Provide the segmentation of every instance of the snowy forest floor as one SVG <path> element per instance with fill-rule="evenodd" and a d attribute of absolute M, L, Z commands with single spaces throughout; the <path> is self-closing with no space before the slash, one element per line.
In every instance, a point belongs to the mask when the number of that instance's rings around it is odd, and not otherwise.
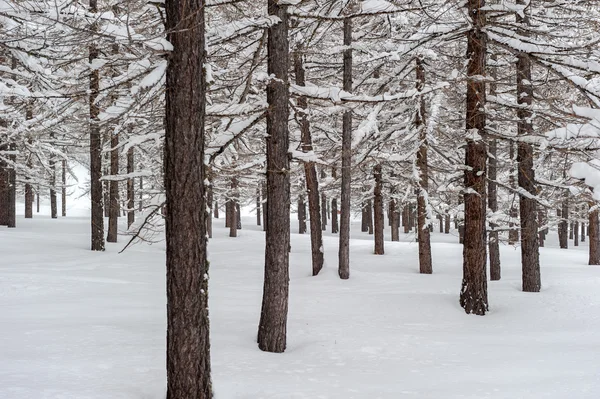
<path fill-rule="evenodd" d="M 228 238 L 223 219 L 214 222 L 214 237 L 209 244 L 211 266 L 210 297 L 213 380 L 217 399 L 238 398 L 322 399 L 433 398 L 561 398 L 600 398 L 600 267 L 587 266 L 587 244 L 567 250 L 556 249 L 556 232 L 551 232 L 547 248 L 541 249 L 543 292 L 536 294 L 520 292 L 520 252 L 515 247 L 501 246 L 503 280 L 489 283 L 490 313 L 483 317 L 465 315 L 458 302 L 462 270 L 462 248 L 455 235 L 432 234 L 434 275 L 418 275 L 417 248 L 413 234 L 401 235 L 402 243 L 386 242 L 386 256 L 373 256 L 372 236 L 361 232 L 359 224 L 353 224 L 351 247 L 351 279 L 341 282 L 337 276 L 337 236 L 325 236 L 326 267 L 320 276 L 311 277 L 309 235 L 298 235 L 295 220 L 292 230 L 288 348 L 284 354 L 263 353 L 255 345 L 261 302 L 265 234 L 255 224 L 255 218 L 246 217 L 238 238 Z M 89 252 L 89 221 L 85 216 L 56 219 L 35 215 L 32 221 L 19 216 L 17 229 L 0 228 L 0 317 L 2 329 L 0 344 L 0 399 L 164 398 L 166 313 L 164 244 L 137 245 L 118 255 L 127 238 L 121 236 L 119 244 L 108 244 L 106 253 Z"/>

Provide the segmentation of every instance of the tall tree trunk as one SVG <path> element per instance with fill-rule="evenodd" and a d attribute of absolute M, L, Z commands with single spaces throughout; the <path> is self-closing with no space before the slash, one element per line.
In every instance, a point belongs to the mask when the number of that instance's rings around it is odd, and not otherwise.
<path fill-rule="evenodd" d="M 539 228 L 545 224 L 544 216 L 544 212 L 542 209 L 538 209 L 538 237 L 539 247 L 544 247 L 545 237 L 545 229 L 541 229 Z"/>
<path fill-rule="evenodd" d="M 586 241 L 585 240 L 586 234 L 585 235 L 586 230 L 586 226 L 585 222 L 582 221 L 581 224 L 581 235 L 580 240 L 582 243 Z"/>
<path fill-rule="evenodd" d="M 574 246 L 579 246 L 579 233 L 578 235 L 579 229 L 579 220 L 575 221 L 573 225 L 574 237 Z"/>
<path fill-rule="evenodd" d="M 559 237 L 559 244 L 561 249 L 568 249 L 568 225 L 569 215 L 568 196 L 567 198 L 568 193 L 565 192 L 565 197 L 562 203 L 562 206 L 560 214 L 561 220 L 559 223 L 558 231 Z"/>
<path fill-rule="evenodd" d="M 261 187 L 257 188 L 256 205 L 256 206 L 257 226 L 261 226 L 262 221 L 261 210 L 262 206 L 261 201 L 261 197 L 260 188 Z"/>
<path fill-rule="evenodd" d="M 515 245 L 519 240 L 519 231 L 513 227 L 515 226 L 514 220 L 518 217 L 518 212 L 513 199 L 509 212 L 510 219 L 509 226 L 510 228 L 508 236 L 508 245 Z M 512 190 L 516 192 L 516 184 L 515 175 L 518 174 L 517 167 L 515 164 L 514 143 L 511 141 L 509 144 L 509 156 L 511 163 L 511 169 L 509 177 L 509 184 Z"/>
<path fill-rule="evenodd" d="M 497 191 L 497 170 L 498 166 L 497 157 L 497 139 L 493 138 L 489 141 L 489 146 L 488 151 L 489 155 L 488 160 L 488 206 L 490 211 L 495 214 L 498 210 Z M 496 223 L 490 221 L 490 229 L 488 241 L 490 272 L 490 280 L 497 281 L 501 279 L 501 265 L 499 245 L 499 232 L 495 229 L 498 227 Z M 494 62 L 494 66 L 491 71 L 493 81 L 490 84 L 490 95 L 497 96 L 497 78 L 496 67 L 497 55 L 493 53 L 492 58 Z"/>
<path fill-rule="evenodd" d="M 398 205 L 395 199 L 391 199 L 389 203 L 390 205 L 390 211 L 391 233 L 391 239 L 394 243 L 400 241 L 399 236 L 399 218 Z"/>
<path fill-rule="evenodd" d="M 449 214 L 445 214 L 444 218 L 445 218 L 444 230 L 444 234 L 449 234 L 450 232 L 451 221 L 450 220 L 450 216 Z"/>
<path fill-rule="evenodd" d="M 419 266 L 421 274 L 432 274 L 431 244 L 430 241 L 430 230 L 427 224 L 428 178 L 428 147 L 427 132 L 425 118 L 425 99 L 420 93 L 418 107 L 415 120 L 415 127 L 419 132 L 420 147 L 417 153 L 417 166 L 419 173 L 417 200 L 417 236 L 419 248 Z M 425 85 L 425 72 L 422 60 L 417 57 L 416 66 L 416 78 L 417 82 L 416 87 L 419 93 L 423 92 Z"/>
<path fill-rule="evenodd" d="M 228 198 L 225 204 L 225 227 L 227 228 L 231 228 L 233 218 L 232 214 L 232 210 L 231 208 L 233 203 L 232 199 Z"/>
<path fill-rule="evenodd" d="M 517 158 L 518 164 L 518 182 L 521 192 L 526 191 L 529 195 L 520 194 L 521 253 L 522 271 L 522 289 L 526 292 L 539 292 L 541 287 L 537 215 L 537 205 L 536 200 L 530 197 L 538 195 L 535 180 L 535 173 L 533 167 L 533 147 L 529 142 L 519 141 Z M 518 122 L 518 136 L 523 137 L 531 136 L 533 132 L 532 112 L 530 108 L 533 101 L 532 68 L 529 53 L 519 52 L 517 56 L 517 103 L 523 106 L 517 110 Z M 529 24 L 529 2 L 524 0 L 517 0 L 517 4 L 527 5 L 522 15 L 517 15 L 517 22 L 522 28 L 522 35 Z"/>
<path fill-rule="evenodd" d="M 369 229 L 368 224 L 368 220 L 367 211 L 368 213 L 367 206 L 367 202 L 363 200 L 361 211 L 361 232 L 368 232 Z"/>
<path fill-rule="evenodd" d="M 574 238 L 573 229 L 574 231 L 574 223 L 572 220 L 569 224 L 569 240 L 573 240 Z"/>
<path fill-rule="evenodd" d="M 168 211 L 166 217 L 167 314 L 167 399 L 212 399 L 208 303 L 208 266 L 206 248 L 206 220 L 204 146 L 205 99 L 206 86 L 203 68 L 205 61 L 204 0 L 185 1 L 167 0 L 165 5 L 167 21 L 167 39 L 175 48 L 169 53 L 166 75 L 166 128 L 164 158 L 165 168 L 164 181 Z"/>
<path fill-rule="evenodd" d="M 262 194 L 263 196 L 262 200 L 262 205 L 263 225 L 263 231 L 265 231 L 266 232 L 268 216 L 267 213 L 268 210 L 267 203 L 266 195 L 267 191 L 266 185 L 266 181 L 262 181 Z"/>
<path fill-rule="evenodd" d="M 129 177 L 127 181 L 127 223 L 128 229 L 135 221 L 135 187 L 134 183 L 135 181 L 133 177 Z M 127 174 L 133 174 L 135 170 L 134 157 L 134 151 L 133 147 L 129 147 L 127 154 Z"/>
<path fill-rule="evenodd" d="M 219 219 L 219 205 L 218 200 L 215 200 L 214 203 L 213 216 L 215 219 Z"/>
<path fill-rule="evenodd" d="M 7 228 L 16 228 L 16 171 L 14 166 L 16 162 L 16 155 L 12 154 L 9 157 L 12 164 L 7 170 L 8 180 L 7 203 Z M 16 151 L 16 145 L 12 142 L 9 147 L 12 152 Z"/>
<path fill-rule="evenodd" d="M 367 202 L 368 218 L 368 231 L 370 235 L 374 235 L 374 230 L 373 211 L 373 206 L 372 202 L 373 202 L 370 198 Z"/>
<path fill-rule="evenodd" d="M 235 210 L 237 224 L 236 225 L 236 226 L 238 230 L 242 229 L 241 218 L 241 206 L 239 202 L 240 201 L 236 201 L 235 206 L 236 212 Z M 239 192 L 237 196 L 239 197 Z"/>
<path fill-rule="evenodd" d="M 107 242 L 117 242 L 118 234 L 118 219 L 120 214 L 119 197 L 119 182 L 116 180 L 110 180 L 109 185 L 109 216 Z M 117 148 L 119 144 L 119 138 L 118 134 L 111 133 L 110 145 L 111 149 L 110 154 L 110 173 L 113 177 L 119 174 L 119 156 Z"/>
<path fill-rule="evenodd" d="M 337 198 L 332 198 L 331 201 L 331 231 L 334 235 L 335 234 L 339 233 L 338 214 Z"/>
<path fill-rule="evenodd" d="M 33 216 L 34 191 L 32 185 L 28 182 L 26 182 L 25 187 L 25 218 L 31 219 Z M 31 120 L 33 117 L 33 101 L 29 101 L 27 105 L 26 110 L 26 120 Z M 33 166 L 32 160 L 32 156 L 30 155 L 27 160 L 27 169 L 31 170 Z M 29 144 L 33 143 L 30 137 L 28 140 Z"/>
<path fill-rule="evenodd" d="M 101 180 L 102 174 L 102 139 L 99 126 L 99 108 L 96 103 L 99 92 L 99 70 L 96 69 L 90 72 L 89 91 L 89 111 L 90 133 L 90 185 L 91 207 L 91 250 L 96 251 L 104 251 L 105 248 L 104 235 L 103 189 Z M 99 50 L 93 41 L 89 47 L 89 61 L 91 65 L 99 56 Z M 90 12 L 93 14 L 98 13 L 97 0 L 89 0 Z M 99 27 L 96 21 L 91 26 L 91 31 L 97 31 Z"/>
<path fill-rule="evenodd" d="M 486 266 L 486 175 L 486 147 L 484 142 L 486 121 L 485 110 L 486 99 L 485 88 L 485 82 L 481 77 L 486 75 L 486 43 L 487 39 L 484 29 L 486 23 L 485 14 L 481 9 L 485 4 L 484 0 L 468 0 L 468 14 L 473 22 L 473 26 L 468 32 L 468 49 L 467 53 L 469 58 L 467 70 L 466 126 L 467 140 L 465 159 L 465 188 L 464 199 L 465 213 L 463 259 L 463 273 L 462 288 L 460 294 L 460 303 L 467 314 L 484 315 L 488 309 Z"/>
<path fill-rule="evenodd" d="M 382 177 L 382 166 L 378 163 L 374 168 L 374 180 L 375 178 L 374 192 L 374 255 L 384 255 L 384 211 L 382 191 L 383 186 Z"/>
<path fill-rule="evenodd" d="M 589 203 L 590 208 L 588 216 L 589 236 L 589 265 L 600 265 L 600 231 L 599 212 L 597 204 L 593 202 Z"/>
<path fill-rule="evenodd" d="M 402 225 L 404 229 L 404 234 L 408 234 L 410 231 L 409 212 L 410 212 L 408 204 L 404 205 L 402 215 Z"/>
<path fill-rule="evenodd" d="M 206 198 L 207 202 L 207 209 L 208 209 L 206 217 L 206 226 L 208 238 L 213 238 L 213 227 L 212 210 L 214 205 L 213 196 L 214 196 L 212 179 L 209 167 L 207 170 L 208 180 L 208 184 L 205 188 L 207 192 Z"/>
<path fill-rule="evenodd" d="M 237 237 L 238 224 L 237 203 L 238 199 L 237 186 L 237 179 L 233 178 L 231 184 L 231 188 L 232 196 L 229 200 L 229 229 L 230 227 L 229 237 Z"/>
<path fill-rule="evenodd" d="M 286 333 L 288 306 L 289 276 L 290 218 L 290 188 L 288 151 L 289 147 L 288 121 L 289 113 L 288 103 L 289 99 L 288 85 L 289 55 L 287 6 L 275 0 L 268 0 L 268 14 L 279 18 L 280 22 L 268 28 L 268 74 L 273 77 L 267 87 L 267 101 L 269 105 L 267 113 L 267 219 L 265 261 L 265 274 L 261 315 L 258 333 L 258 347 L 264 351 L 280 353 L 286 349 Z"/>
<path fill-rule="evenodd" d="M 144 187 L 143 182 L 143 177 L 140 176 L 139 181 L 139 193 L 138 212 L 140 212 L 140 214 L 143 210 L 143 191 Z"/>
<path fill-rule="evenodd" d="M 339 260 L 338 273 L 341 279 L 348 279 L 350 275 L 349 254 L 350 228 L 351 174 L 351 158 L 352 154 L 351 150 L 352 132 L 352 112 L 349 108 L 343 115 L 342 142 L 341 158 L 342 162 L 341 203 L 339 245 Z M 344 44 L 345 48 L 343 58 L 343 89 L 348 93 L 352 92 L 352 65 L 353 61 L 352 50 L 352 20 L 349 18 L 345 18 L 343 23 L 344 39 Z"/>
<path fill-rule="evenodd" d="M 40 189 L 38 184 L 36 195 L 36 213 L 40 213 Z"/>
<path fill-rule="evenodd" d="M 66 188 L 67 162 L 63 158 L 62 163 L 62 177 L 61 198 L 61 213 L 63 217 L 66 217 L 66 200 L 67 196 L 66 192 Z"/>
<path fill-rule="evenodd" d="M 322 231 L 326 231 L 327 227 L 328 213 L 328 209 L 327 208 L 328 204 L 327 197 L 325 193 L 321 193 L 321 213 L 322 217 L 321 224 L 321 229 Z M 325 170 L 321 170 L 321 180 L 324 180 L 326 178 L 326 174 Z"/>
<path fill-rule="evenodd" d="M 306 207 L 305 203 L 304 198 L 301 194 L 298 198 L 298 212 L 299 230 L 299 234 L 305 234 L 307 230 L 306 215 Z"/>
<path fill-rule="evenodd" d="M 56 161 L 53 159 L 50 160 L 51 176 L 50 198 L 51 204 L 51 218 L 56 219 L 58 216 L 57 202 L 56 183 Z"/>

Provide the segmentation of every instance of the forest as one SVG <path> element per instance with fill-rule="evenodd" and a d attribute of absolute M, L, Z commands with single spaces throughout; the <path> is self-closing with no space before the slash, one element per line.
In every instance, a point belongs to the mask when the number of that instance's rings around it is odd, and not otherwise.
<path fill-rule="evenodd" d="M 0 269 L 0 316 L 8 338 L 0 344 L 0 398 L 250 398 L 600 398 L 597 360 L 600 296 L 600 5 L 597 0 L 109 0 L 0 0 Z"/>

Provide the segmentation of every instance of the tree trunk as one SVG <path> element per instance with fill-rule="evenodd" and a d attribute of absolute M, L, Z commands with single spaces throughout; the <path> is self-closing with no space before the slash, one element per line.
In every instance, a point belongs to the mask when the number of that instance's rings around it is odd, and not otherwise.
<path fill-rule="evenodd" d="M 545 237 L 545 229 L 541 229 L 539 228 L 545 224 L 544 217 L 544 213 L 542 209 L 538 209 L 538 237 L 539 247 L 544 247 Z"/>
<path fill-rule="evenodd" d="M 226 228 L 230 228 L 232 224 L 230 220 L 233 220 L 232 213 L 232 209 L 231 209 L 233 202 L 231 199 L 227 199 L 227 200 L 225 204 L 225 226 Z"/>
<path fill-rule="evenodd" d="M 321 229 L 322 231 L 326 231 L 327 227 L 327 222 L 329 213 L 327 208 L 328 204 L 327 197 L 325 193 L 321 193 L 321 213 L 322 217 L 321 224 L 322 222 Z M 320 176 L 322 180 L 326 178 L 326 174 L 325 170 L 321 170 L 321 176 Z"/>
<path fill-rule="evenodd" d="M 450 216 L 451 215 L 447 214 L 445 216 L 445 221 L 444 232 L 445 234 L 449 234 L 450 232 L 451 221 L 450 220 Z"/>
<path fill-rule="evenodd" d="M 582 243 L 586 241 L 585 240 L 586 234 L 585 235 L 586 230 L 586 226 L 585 222 L 581 222 L 581 235 L 580 240 Z"/>
<path fill-rule="evenodd" d="M 288 155 L 289 145 L 288 125 L 289 111 L 288 105 L 289 99 L 288 85 L 289 55 L 287 6 L 275 0 L 268 0 L 268 14 L 279 18 L 280 22 L 268 28 L 268 74 L 273 77 L 267 87 L 267 101 L 269 105 L 267 115 L 267 219 L 265 261 L 265 272 L 262 307 L 258 335 L 258 347 L 264 351 L 280 353 L 286 349 L 286 333 L 288 306 L 289 275 L 290 221 L 290 192 L 289 159 Z"/>
<path fill-rule="evenodd" d="M 208 266 L 206 248 L 206 219 L 204 147 L 205 96 L 206 86 L 203 68 L 205 61 L 204 0 L 185 1 L 169 0 L 165 3 L 167 22 L 167 39 L 175 48 L 169 53 L 166 75 L 166 126 L 164 160 L 165 168 L 164 180 L 168 211 L 166 217 L 167 314 L 167 399 L 212 399 L 208 303 Z"/>
<path fill-rule="evenodd" d="M 67 169 L 66 160 L 62 160 L 62 174 L 61 201 L 61 211 L 62 217 L 66 217 L 66 200 L 67 196 L 66 191 L 66 181 Z"/>
<path fill-rule="evenodd" d="M 368 213 L 367 206 L 367 202 L 363 200 L 361 211 L 361 232 L 368 232 L 368 222 L 367 211 Z"/>
<path fill-rule="evenodd" d="M 261 226 L 262 220 L 261 210 L 262 206 L 261 201 L 261 197 L 260 188 L 257 189 L 256 206 L 257 226 Z"/>
<path fill-rule="evenodd" d="M 579 221 L 575 221 L 573 225 L 574 235 L 574 246 L 579 246 L 579 233 L 578 235 L 579 229 Z"/>
<path fill-rule="evenodd" d="M 382 166 L 378 163 L 374 168 L 374 177 L 375 181 L 374 192 L 374 255 L 384 255 L 384 210 L 382 192 L 382 188 L 383 184 L 382 179 Z"/>
<path fill-rule="evenodd" d="M 306 207 L 304 199 L 302 195 L 298 197 L 298 212 L 299 230 L 299 234 L 305 234 L 307 230 L 306 215 Z"/>
<path fill-rule="evenodd" d="M 263 226 L 263 231 L 265 231 L 266 232 L 268 216 L 267 213 L 268 209 L 267 208 L 267 201 L 266 196 L 267 190 L 266 185 L 266 181 L 262 181 L 262 196 L 263 194 L 262 202 L 262 206 Z"/>
<path fill-rule="evenodd" d="M 51 204 L 51 218 L 55 219 L 58 217 L 57 200 L 57 195 L 55 187 L 56 187 L 56 161 L 53 159 L 51 159 L 49 165 L 50 163 L 51 173 L 52 173 L 51 178 L 50 198 Z"/>
<path fill-rule="evenodd" d="M 390 212 L 391 232 L 391 239 L 394 243 L 400 241 L 399 236 L 399 227 L 398 206 L 395 199 L 391 199 L 389 203 Z"/>
<path fill-rule="evenodd" d="M 404 229 L 404 234 L 408 234 L 410 231 L 409 212 L 410 212 L 408 204 L 403 207 L 402 218 L 402 225 Z"/>
<path fill-rule="evenodd" d="M 337 198 L 332 198 L 331 201 L 331 232 L 334 234 L 339 233 L 338 218 L 338 213 Z"/>
<path fill-rule="evenodd" d="M 467 314 L 484 315 L 488 309 L 486 266 L 486 179 L 486 147 L 484 142 L 486 121 L 485 110 L 486 99 L 485 88 L 485 82 L 481 77 L 486 75 L 486 45 L 487 37 L 483 30 L 485 26 L 485 12 L 480 9 L 484 6 L 484 0 L 468 0 L 468 13 L 473 22 L 473 26 L 468 32 L 468 49 L 467 53 L 469 58 L 467 70 L 466 126 L 467 140 L 465 159 L 465 187 L 468 191 L 464 192 L 465 221 L 464 228 L 463 263 L 463 273 L 462 288 L 460 294 L 460 303 Z"/>
<path fill-rule="evenodd" d="M 526 292 L 539 292 L 541 287 L 538 234 L 537 211 L 537 205 L 536 200 L 530 197 L 538 195 L 535 183 L 535 175 L 533 161 L 533 147 L 529 142 L 519 141 L 517 158 L 518 164 L 518 182 L 521 192 L 526 191 L 529 195 L 520 194 L 521 251 L 522 273 L 522 289 Z M 531 106 L 533 101 L 532 68 L 529 53 L 519 52 L 517 56 L 517 103 L 528 108 L 521 108 L 517 109 L 518 123 L 518 136 L 525 137 L 533 135 L 533 127 Z M 528 5 L 522 15 L 517 15 L 517 24 L 523 27 L 529 26 Z M 525 0 L 517 0 L 517 4 L 526 5 Z"/>
<path fill-rule="evenodd" d="M 231 184 L 231 188 L 232 196 L 229 200 L 229 229 L 230 227 L 229 237 L 237 237 L 238 224 L 237 203 L 238 198 L 237 191 L 237 179 L 233 178 Z"/>
<path fill-rule="evenodd" d="M 212 210 L 214 205 L 213 200 L 213 186 L 211 176 L 208 179 L 208 184 L 205 188 L 207 194 L 206 196 L 207 204 L 206 227 L 208 238 L 213 238 L 213 227 Z M 207 172 L 210 174 L 210 168 Z"/>
<path fill-rule="evenodd" d="M 96 251 L 104 251 L 105 247 L 104 234 L 103 188 L 101 179 L 102 175 L 102 140 L 99 125 L 98 116 L 100 111 L 96 101 L 99 94 L 99 82 L 100 84 L 99 70 L 96 69 L 90 72 L 89 91 L 89 111 L 90 133 L 90 185 L 91 207 L 91 250 Z M 93 40 L 89 47 L 89 61 L 91 65 L 99 56 L 99 50 Z M 90 13 L 98 13 L 97 0 L 90 0 Z M 92 22 L 91 31 L 97 31 L 99 27 L 97 22 Z"/>
<path fill-rule="evenodd" d="M 127 221 L 128 229 L 135 221 L 135 187 L 134 183 L 135 181 L 133 177 L 129 177 L 127 181 Z M 127 153 L 127 173 L 130 174 L 134 173 L 135 169 L 134 160 L 134 150 L 132 146 Z"/>
<path fill-rule="evenodd" d="M 488 206 L 490 211 L 495 214 L 498 210 L 497 191 L 497 151 L 497 140 L 494 138 L 489 141 L 488 156 Z M 491 281 L 497 281 L 501 279 L 501 265 L 499 245 L 499 232 L 495 229 L 498 227 L 496 223 L 492 222 L 489 224 L 490 230 L 488 239 L 490 274 Z M 491 71 L 493 80 L 490 84 L 490 95 L 497 96 L 497 85 L 496 81 L 497 77 L 496 68 L 495 64 L 497 59 L 496 54 L 493 54 L 494 66 Z"/>
<path fill-rule="evenodd" d="M 339 260 L 338 273 L 341 279 L 348 279 L 350 274 L 349 257 L 350 223 L 351 179 L 351 158 L 352 154 L 351 150 L 352 132 L 352 112 L 349 108 L 343 115 L 342 142 L 341 160 L 342 158 L 341 197 L 340 232 L 339 237 Z M 352 20 L 349 18 L 345 18 L 343 23 L 344 39 L 344 44 L 345 48 L 343 58 L 343 88 L 347 93 L 352 93 L 352 64 L 353 60 L 352 51 Z"/>
<path fill-rule="evenodd" d="M 110 180 L 109 185 L 109 216 L 107 242 L 117 242 L 118 234 L 118 219 L 120 214 L 119 197 L 119 182 L 116 180 Z M 119 174 L 119 154 L 117 148 L 119 144 L 119 138 L 118 134 L 111 133 L 111 137 L 110 144 L 111 148 L 110 155 L 110 173 L 113 177 Z"/>
<path fill-rule="evenodd" d="M 236 201 L 235 206 L 236 222 L 237 222 L 236 226 L 238 230 L 242 229 L 241 216 L 241 207 L 240 203 Z"/>
<path fill-rule="evenodd" d="M 600 234 L 599 213 L 597 204 L 593 202 L 589 203 L 590 208 L 588 216 L 589 246 L 589 265 L 600 265 Z"/>
<path fill-rule="evenodd" d="M 569 209 L 568 202 L 567 193 L 565 193 L 565 198 L 562 203 L 562 208 L 560 214 L 561 220 L 559 223 L 558 231 L 559 235 L 559 244 L 561 249 L 568 249 L 568 229 Z"/>
<path fill-rule="evenodd" d="M 139 193 L 138 212 L 140 212 L 140 214 L 143 210 L 143 187 L 144 189 L 143 181 L 143 177 L 140 176 L 139 181 Z"/>
<path fill-rule="evenodd" d="M 368 231 L 370 235 L 374 235 L 374 230 L 373 211 L 373 206 L 372 202 L 373 202 L 370 198 L 367 202 L 368 216 Z"/>
<path fill-rule="evenodd" d="M 420 178 L 418 182 L 417 203 L 417 236 L 419 248 L 419 266 L 421 274 L 432 274 L 431 244 L 430 241 L 430 231 L 427 220 L 427 211 L 428 205 L 427 201 L 428 195 L 428 147 L 427 132 L 425 118 L 425 101 L 423 95 L 420 93 L 415 122 L 415 127 L 419 132 L 420 147 L 417 153 L 417 160 L 416 165 L 418 169 Z M 419 93 L 423 92 L 425 85 L 425 72 L 421 58 L 417 58 L 416 65 L 416 74 L 417 82 L 416 87 Z"/>

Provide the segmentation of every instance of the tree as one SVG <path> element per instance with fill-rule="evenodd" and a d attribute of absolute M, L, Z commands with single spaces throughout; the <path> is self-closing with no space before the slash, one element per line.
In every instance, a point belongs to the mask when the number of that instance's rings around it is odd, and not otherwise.
<path fill-rule="evenodd" d="M 273 77 L 269 82 L 267 88 L 267 100 L 269 107 L 267 114 L 267 191 L 266 195 L 267 207 L 265 266 L 262 306 L 257 339 L 259 348 L 264 351 L 280 353 L 285 350 L 286 344 L 289 280 L 290 212 L 290 170 L 288 153 L 289 145 L 288 119 L 289 115 L 289 71 L 289 54 L 287 5 L 281 4 L 276 0 L 268 0 L 268 14 L 276 17 L 280 20 L 268 28 L 268 74 Z"/>
<path fill-rule="evenodd" d="M 166 72 L 166 122 L 164 160 L 164 179 L 166 199 L 168 210 L 166 217 L 167 310 L 167 399 L 212 398 L 208 305 L 208 267 L 206 247 L 206 217 L 204 145 L 205 98 L 206 88 L 204 68 L 205 60 L 204 0 L 185 1 L 169 0 L 165 3 L 167 38 L 174 48 L 169 54 Z"/>

